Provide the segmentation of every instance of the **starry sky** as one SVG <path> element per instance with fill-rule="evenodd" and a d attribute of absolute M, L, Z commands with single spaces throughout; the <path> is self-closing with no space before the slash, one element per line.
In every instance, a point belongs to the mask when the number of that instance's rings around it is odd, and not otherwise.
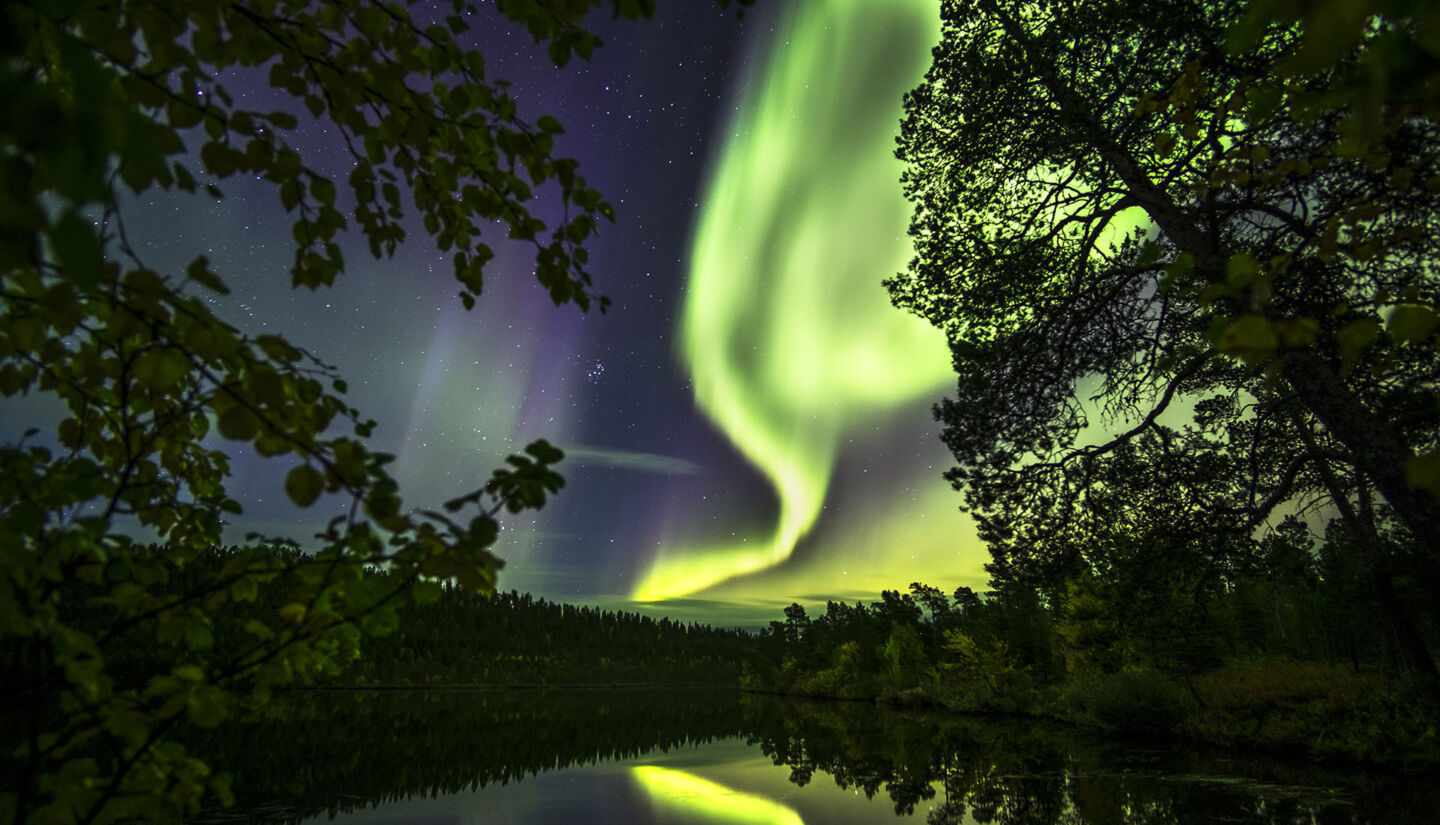
<path fill-rule="evenodd" d="M 456 300 L 451 264 L 416 223 L 394 258 L 376 262 L 355 237 L 346 248 L 347 270 L 333 288 L 312 293 L 289 289 L 289 224 L 271 187 L 259 181 L 226 181 L 221 202 L 148 193 L 128 208 L 131 231 L 152 266 L 178 272 L 195 253 L 206 253 L 234 291 L 217 305 L 222 316 L 249 332 L 280 331 L 341 371 L 352 404 L 378 423 L 372 444 L 398 456 L 393 467 L 409 503 L 427 508 L 481 485 L 505 455 L 542 436 L 565 449 L 566 489 L 540 512 L 506 519 L 496 552 L 508 562 L 499 585 L 557 599 L 722 624 L 763 625 L 790 603 L 869 600 L 918 580 L 946 589 L 983 585 L 983 552 L 941 473 L 949 464 L 929 407 L 954 385 L 941 335 L 891 307 L 881 281 L 903 267 L 910 254 L 893 144 L 903 92 L 920 80 L 939 30 L 935 0 L 767 0 L 743 19 L 701 0 L 668 0 L 649 22 L 590 20 L 605 44 L 591 59 L 556 69 L 525 34 L 482 8 L 465 43 L 485 52 L 489 76 L 510 79 L 523 116 L 554 115 L 566 126 L 555 151 L 580 159 L 580 171 L 615 207 L 618 220 L 590 244 L 592 276 L 614 304 L 606 314 L 553 306 L 531 276 L 530 251 L 493 233 L 485 292 L 470 313 Z M 239 453 L 230 490 L 247 508 L 226 536 L 238 542 L 249 529 L 304 539 L 343 505 L 334 499 L 297 511 L 279 489 L 286 463 Z M 350 165 L 334 133 L 304 123 L 290 139 L 310 164 L 342 180 Z M 296 108 L 258 83 L 220 78 L 244 106 Z M 554 219 L 542 188 L 536 215 Z"/>

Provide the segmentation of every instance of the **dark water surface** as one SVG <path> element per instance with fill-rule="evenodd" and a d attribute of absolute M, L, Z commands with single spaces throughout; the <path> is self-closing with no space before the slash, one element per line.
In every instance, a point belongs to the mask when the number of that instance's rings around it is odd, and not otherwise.
<path fill-rule="evenodd" d="M 197 746 L 235 776 L 237 807 L 200 816 L 194 822 L 446 823 L 772 823 L 776 825 L 885 822 L 1128 825 L 1132 823 L 1373 823 L 1429 825 L 1440 820 L 1440 777 L 1350 771 L 1251 755 L 1117 744 L 1042 723 L 989 721 L 850 703 L 812 702 L 734 693 L 680 690 L 305 693 L 288 695 L 263 719 L 228 725 Z"/>

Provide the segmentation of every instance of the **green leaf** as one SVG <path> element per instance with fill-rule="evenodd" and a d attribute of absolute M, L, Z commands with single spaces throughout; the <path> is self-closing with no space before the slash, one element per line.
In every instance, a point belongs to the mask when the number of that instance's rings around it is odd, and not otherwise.
<path fill-rule="evenodd" d="M 1216 343 L 1217 349 L 1226 354 L 1236 357 L 1253 366 L 1267 359 L 1274 354 L 1280 343 L 1274 327 L 1269 319 L 1257 314 L 1247 314 L 1227 324 Z"/>
<path fill-rule="evenodd" d="M 491 546 L 498 535 L 498 523 L 491 517 L 483 515 L 472 519 L 468 529 L 468 545 L 470 549 L 476 549 Z"/>
<path fill-rule="evenodd" d="M 73 211 L 66 211 L 49 232 L 49 239 L 64 270 L 65 277 L 73 283 L 83 288 L 94 287 L 99 281 L 103 264 L 103 258 L 100 244 L 91 226 Z"/>
<path fill-rule="evenodd" d="M 1195 259 L 1193 254 L 1186 252 L 1180 254 L 1172 264 L 1167 265 L 1159 283 L 1159 288 L 1162 293 L 1168 293 L 1180 282 L 1185 279 L 1194 271 Z"/>
<path fill-rule="evenodd" d="M 527 445 L 523 450 L 538 461 L 545 464 L 551 464 L 561 461 L 565 453 L 560 449 L 552 445 L 545 439 L 539 439 Z"/>
<path fill-rule="evenodd" d="M 192 723 L 201 728 L 213 728 L 219 725 L 227 716 L 225 693 L 216 685 L 206 684 L 200 686 L 189 696 L 186 707 L 187 716 Z"/>
<path fill-rule="evenodd" d="M 287 496 L 297 505 L 301 507 L 308 507 L 317 500 L 324 487 L 324 477 L 322 473 L 310 465 L 306 464 L 295 467 L 287 474 L 284 485 Z"/>
<path fill-rule="evenodd" d="M 1231 256 L 1227 263 L 1227 283 L 1235 287 L 1244 287 L 1252 283 L 1259 272 L 1259 266 L 1255 259 L 1247 252 L 1242 252 Z"/>
<path fill-rule="evenodd" d="M 204 671 L 199 665 L 180 665 L 172 669 L 172 674 L 182 680 L 190 682 L 199 682 L 204 681 Z"/>
<path fill-rule="evenodd" d="M 274 638 L 274 632 L 268 625 L 257 619 L 249 619 L 244 626 L 244 630 L 254 636 L 259 640 L 264 641 Z"/>
<path fill-rule="evenodd" d="M 207 256 L 201 255 L 194 259 L 187 268 L 187 277 L 221 295 L 229 295 L 230 291 L 221 278 L 210 269 Z"/>
<path fill-rule="evenodd" d="M 260 421 L 256 416 L 243 406 L 236 405 L 227 409 L 218 417 L 217 428 L 220 434 L 227 439 L 242 441 L 251 441 L 259 431 Z"/>
<path fill-rule="evenodd" d="M 333 205 L 336 195 L 336 189 L 334 183 L 326 177 L 316 176 L 311 181 L 310 187 L 311 193 L 320 204 Z"/>
<path fill-rule="evenodd" d="M 1148 241 L 1143 245 L 1136 263 L 1137 266 L 1143 269 L 1152 265 L 1158 261 L 1161 255 L 1161 250 L 1158 244 L 1152 241 Z"/>
<path fill-rule="evenodd" d="M 183 353 L 176 350 L 167 348 L 149 350 L 141 354 L 135 361 L 133 367 L 133 375 L 139 383 L 154 392 L 163 393 L 170 391 L 184 379 L 190 370 L 190 363 Z"/>
<path fill-rule="evenodd" d="M 1157 156 L 1161 158 L 1167 158 L 1173 153 L 1177 140 L 1174 134 L 1166 132 L 1162 132 L 1154 138 L 1154 150 Z"/>
<path fill-rule="evenodd" d="M 230 594 L 233 601 L 238 602 L 253 602 L 257 598 L 259 590 L 258 584 L 254 578 L 246 576 L 234 582 L 230 587 Z"/>
<path fill-rule="evenodd" d="M 1430 336 L 1440 325 L 1440 317 L 1433 307 L 1425 304 L 1405 303 L 1395 307 L 1387 321 L 1387 331 L 1392 339 L 1402 344 L 1422 341 Z"/>

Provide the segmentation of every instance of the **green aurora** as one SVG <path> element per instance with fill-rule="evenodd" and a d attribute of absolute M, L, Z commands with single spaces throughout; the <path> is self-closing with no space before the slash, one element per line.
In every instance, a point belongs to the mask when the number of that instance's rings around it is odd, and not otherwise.
<path fill-rule="evenodd" d="M 892 308 L 880 281 L 903 268 L 912 253 L 906 230 L 910 210 L 899 189 L 900 163 L 892 156 L 903 94 L 921 79 L 940 30 L 935 0 L 811 0 L 788 7 L 765 60 L 753 65 L 704 198 L 693 240 L 688 287 L 680 332 L 680 354 L 691 373 L 697 405 L 774 488 L 779 513 L 770 531 L 741 537 L 731 544 L 696 546 L 671 536 L 631 594 L 637 600 L 660 600 L 700 591 L 739 576 L 771 569 L 790 558 L 798 543 L 816 528 L 844 448 L 941 393 L 953 380 L 943 336 L 919 319 Z M 928 436 L 937 460 L 904 468 L 926 494 L 894 497 L 877 488 L 863 525 L 872 532 L 915 533 L 915 520 L 938 504 L 947 513 L 923 528 L 954 557 L 960 543 L 974 544 L 973 530 L 954 512 L 956 501 L 939 476 L 941 447 Z M 968 563 L 954 568 L 979 571 L 973 554 Z"/>

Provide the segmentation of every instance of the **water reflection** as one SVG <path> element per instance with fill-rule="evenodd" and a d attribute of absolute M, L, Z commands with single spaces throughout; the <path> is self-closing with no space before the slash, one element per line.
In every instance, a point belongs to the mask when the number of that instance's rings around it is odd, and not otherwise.
<path fill-rule="evenodd" d="M 736 825 L 804 825 L 804 821 L 792 808 L 758 795 L 745 793 L 699 777 L 689 772 L 652 765 L 639 765 L 631 768 L 632 777 L 647 793 L 653 805 L 669 819 L 700 823 L 707 822 L 732 823 Z"/>
<path fill-rule="evenodd" d="M 1302 763 L 1164 748 L 1140 748 L 1086 739 L 1064 729 L 1036 724 L 991 722 L 850 703 L 820 703 L 706 692 L 594 692 L 321 694 L 294 697 L 265 718 L 223 729 L 225 736 L 198 743 L 235 773 L 240 808 L 199 817 L 202 822 L 232 821 L 382 823 L 406 822 L 451 823 L 505 822 L 808 823 L 894 821 L 1012 825 L 1148 825 L 1152 823 L 1252 823 L 1259 825 L 1432 822 L 1440 797 L 1433 780 L 1320 768 Z"/>

